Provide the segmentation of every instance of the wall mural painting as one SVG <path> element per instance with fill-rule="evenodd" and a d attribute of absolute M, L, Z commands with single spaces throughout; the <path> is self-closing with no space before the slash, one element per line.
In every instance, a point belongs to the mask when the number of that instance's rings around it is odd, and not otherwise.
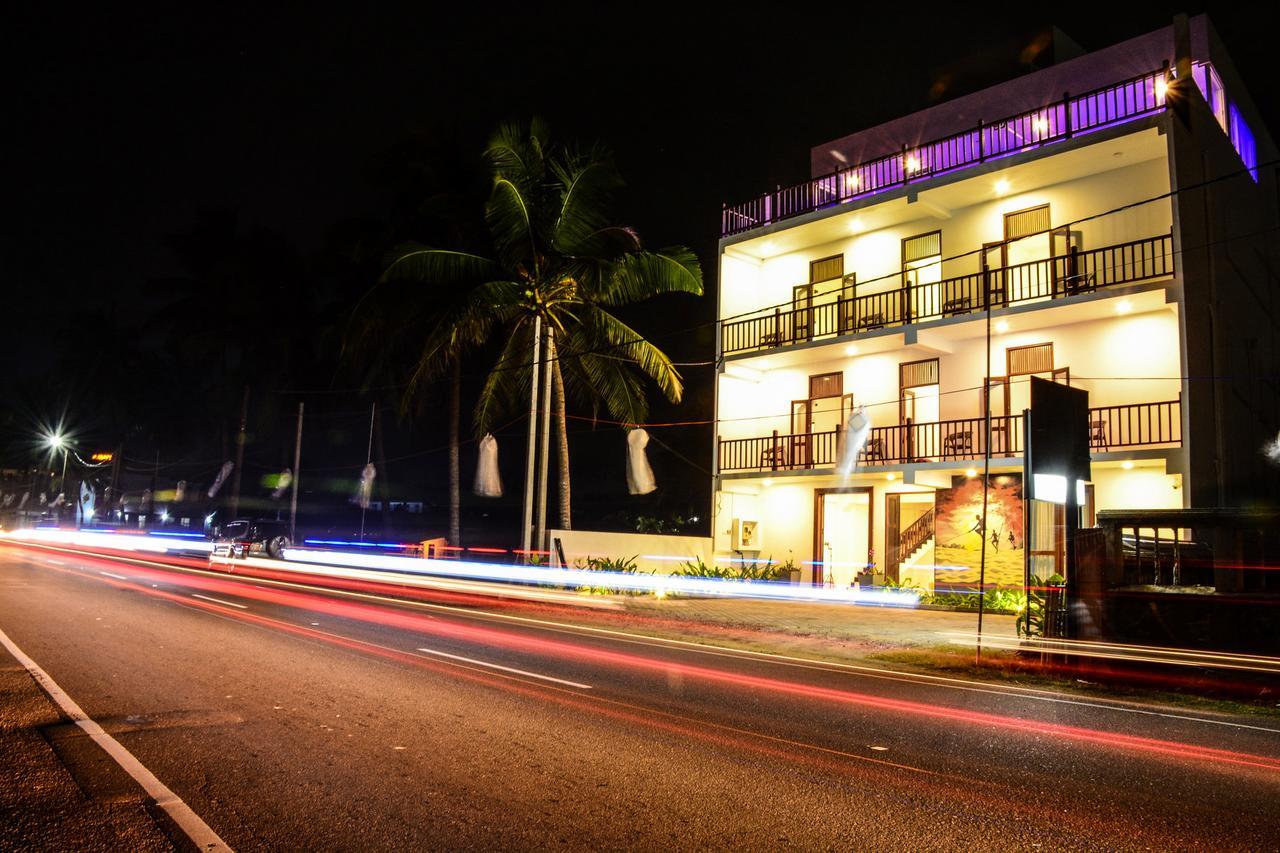
<path fill-rule="evenodd" d="M 988 585 L 1023 585 L 1023 509 L 1022 478 L 1020 474 L 991 475 L 986 526 L 982 520 L 982 478 L 954 477 L 952 488 L 939 490 L 936 495 L 936 554 L 935 585 L 940 588 L 977 587 L 979 576 L 982 548 L 986 548 L 986 580 Z"/>

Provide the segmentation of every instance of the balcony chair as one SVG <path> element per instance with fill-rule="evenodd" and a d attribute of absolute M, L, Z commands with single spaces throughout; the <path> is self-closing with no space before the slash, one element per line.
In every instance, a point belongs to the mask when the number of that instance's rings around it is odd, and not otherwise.
<path fill-rule="evenodd" d="M 1090 420 L 1090 446 L 1101 447 L 1107 446 L 1107 425 L 1105 419 Z"/>
<path fill-rule="evenodd" d="M 883 438 L 875 437 L 867 440 L 864 446 L 863 455 L 864 461 L 885 461 L 884 444 Z"/>
<path fill-rule="evenodd" d="M 973 452 L 972 430 L 953 432 L 943 437 L 943 455 L 948 456 L 960 456 Z"/>
<path fill-rule="evenodd" d="M 953 316 L 961 314 L 969 313 L 971 306 L 971 299 L 967 296 L 961 296 L 946 301 L 943 305 L 942 312 L 943 316 Z"/>
<path fill-rule="evenodd" d="M 1087 292 L 1093 292 L 1096 288 L 1095 281 L 1093 273 L 1078 273 L 1078 274 L 1067 276 L 1060 280 L 1060 284 L 1062 289 L 1062 293 L 1069 296 Z"/>
<path fill-rule="evenodd" d="M 886 322 L 883 312 L 878 312 L 860 317 L 857 325 L 859 331 L 879 329 L 885 326 Z"/>

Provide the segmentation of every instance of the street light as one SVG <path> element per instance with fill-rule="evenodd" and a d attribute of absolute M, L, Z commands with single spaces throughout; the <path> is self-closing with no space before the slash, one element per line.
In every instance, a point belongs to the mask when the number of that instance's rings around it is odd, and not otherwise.
<path fill-rule="evenodd" d="M 59 493 L 65 494 L 65 480 L 69 451 L 69 447 L 67 442 L 63 435 L 59 433 L 55 433 L 47 437 L 46 441 L 52 452 L 62 449 L 64 458 L 61 477 L 59 483 Z"/>

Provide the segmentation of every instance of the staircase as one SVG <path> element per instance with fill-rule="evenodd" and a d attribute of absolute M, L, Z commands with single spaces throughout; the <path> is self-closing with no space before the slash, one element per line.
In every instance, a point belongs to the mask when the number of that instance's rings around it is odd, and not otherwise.
<path fill-rule="evenodd" d="M 900 534 L 899 545 L 899 566 L 911 563 L 915 557 L 933 541 L 935 534 L 934 524 L 935 520 L 935 509 L 931 508 L 914 521 Z"/>

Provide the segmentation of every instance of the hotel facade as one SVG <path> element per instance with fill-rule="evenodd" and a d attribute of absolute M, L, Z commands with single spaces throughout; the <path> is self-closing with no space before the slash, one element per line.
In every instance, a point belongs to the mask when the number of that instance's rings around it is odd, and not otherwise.
<path fill-rule="evenodd" d="M 1056 523 L 1029 510 L 1023 491 L 1023 423 L 1032 376 L 1087 390 L 1092 471 L 1081 495 L 1086 526 L 1097 510 L 1215 506 L 1277 497 L 1260 448 L 1277 429 L 1276 198 L 1274 148 L 1209 21 L 1202 15 L 811 149 L 811 180 L 723 208 L 719 254 L 713 546 L 717 559 L 792 561 L 802 582 L 843 587 L 865 580 L 938 588 L 971 586 L 985 548 L 989 583 L 1021 584 L 1027 560 L 1049 575 L 1061 555 L 1024 552 L 1028 525 Z M 861 409 L 871 427 L 852 473 L 836 472 L 850 418 Z M 989 456 L 988 518 L 982 523 L 982 471 Z"/>

